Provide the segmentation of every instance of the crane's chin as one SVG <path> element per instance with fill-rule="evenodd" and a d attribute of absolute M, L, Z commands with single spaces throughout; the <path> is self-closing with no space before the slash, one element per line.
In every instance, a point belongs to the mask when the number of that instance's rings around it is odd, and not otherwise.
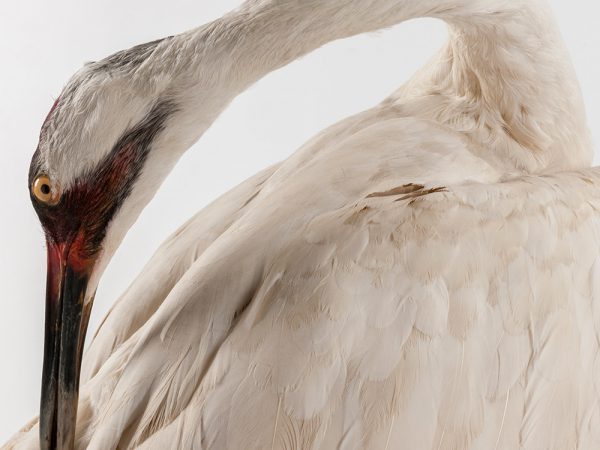
<path fill-rule="evenodd" d="M 91 266 L 74 263 L 69 258 L 69 245 L 48 243 L 48 267 L 46 301 L 46 317 L 42 390 L 40 410 L 40 449 L 45 450 L 69 450 L 74 447 L 74 443 L 79 387 L 79 379 L 83 347 L 93 299 L 87 295 Z"/>

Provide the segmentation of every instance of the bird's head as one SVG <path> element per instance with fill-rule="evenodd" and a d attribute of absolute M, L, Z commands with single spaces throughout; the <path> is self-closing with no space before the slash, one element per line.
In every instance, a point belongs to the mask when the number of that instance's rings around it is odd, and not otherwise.
<path fill-rule="evenodd" d="M 41 449 L 71 449 L 73 444 L 77 406 L 80 363 L 88 320 L 98 281 L 104 269 L 128 230 L 155 193 L 177 159 L 175 153 L 163 151 L 169 140 L 167 130 L 176 110 L 175 101 L 168 100 L 156 83 L 139 88 L 134 77 L 117 74 L 95 64 L 86 66 L 71 79 L 54 105 L 42 127 L 39 144 L 31 163 L 29 181 L 31 199 L 45 232 L 47 247 L 46 326 L 40 424 Z"/>

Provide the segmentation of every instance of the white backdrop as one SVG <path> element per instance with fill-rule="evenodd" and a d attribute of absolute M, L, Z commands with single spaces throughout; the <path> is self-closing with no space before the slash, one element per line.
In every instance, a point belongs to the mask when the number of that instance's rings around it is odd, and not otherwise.
<path fill-rule="evenodd" d="M 27 187 L 27 172 L 42 121 L 69 76 L 86 61 L 99 59 L 123 48 L 189 29 L 215 18 L 239 4 L 242 0 L 106 0 L 99 2 L 76 0 L 23 0 L 19 2 L 3 2 L 0 12 L 0 54 L 2 58 L 0 69 L 0 306 L 0 445 L 37 412 L 41 375 L 45 278 L 45 253 L 41 229 L 30 205 Z M 162 240 L 201 207 L 258 170 L 283 158 L 324 127 L 344 117 L 374 105 L 402 83 L 442 45 L 446 27 L 432 19 L 408 22 L 388 31 L 331 44 L 296 63 L 269 76 L 238 98 L 196 146 L 188 152 L 128 236 L 107 271 L 99 288 L 89 328 L 93 332 L 112 303 L 140 270 Z M 597 20 L 600 4 L 579 0 L 552 0 L 567 43 L 571 50 L 587 103 L 590 127 L 597 143 L 600 136 L 600 29 Z"/>

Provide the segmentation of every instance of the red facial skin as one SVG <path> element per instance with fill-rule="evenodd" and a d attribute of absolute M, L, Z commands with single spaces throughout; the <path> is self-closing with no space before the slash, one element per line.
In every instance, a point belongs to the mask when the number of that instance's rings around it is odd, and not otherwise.
<path fill-rule="evenodd" d="M 79 236 L 70 247 L 67 243 L 59 243 L 47 242 L 47 298 L 52 299 L 59 299 L 65 270 L 67 266 L 80 277 L 89 277 L 94 267 L 95 259 L 82 257 L 80 246 L 83 241 L 83 235 Z"/>
<path fill-rule="evenodd" d="M 89 275 L 96 259 L 94 256 L 87 256 L 85 251 L 86 245 L 86 236 L 81 230 L 72 243 L 71 246 L 68 257 L 68 264 L 74 271 L 80 274 L 87 274 Z"/>

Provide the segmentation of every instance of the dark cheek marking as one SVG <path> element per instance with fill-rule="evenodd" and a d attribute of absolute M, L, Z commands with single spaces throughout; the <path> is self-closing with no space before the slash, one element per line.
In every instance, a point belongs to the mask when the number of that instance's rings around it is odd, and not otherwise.
<path fill-rule="evenodd" d="M 177 110 L 171 101 L 164 101 L 156 104 L 148 116 L 136 126 L 124 133 L 107 156 L 99 163 L 94 172 L 81 177 L 63 196 L 59 205 L 51 208 L 42 207 L 34 201 L 34 206 L 43 225 L 49 242 L 68 244 L 68 263 L 75 272 L 86 273 L 92 270 L 94 262 L 101 248 L 109 225 L 132 190 L 135 182 L 141 172 L 155 138 L 164 128 L 166 120 Z M 39 166 L 35 156 L 30 169 L 30 184 L 38 172 Z M 47 117 L 51 117 L 58 104 L 58 99 Z"/>

